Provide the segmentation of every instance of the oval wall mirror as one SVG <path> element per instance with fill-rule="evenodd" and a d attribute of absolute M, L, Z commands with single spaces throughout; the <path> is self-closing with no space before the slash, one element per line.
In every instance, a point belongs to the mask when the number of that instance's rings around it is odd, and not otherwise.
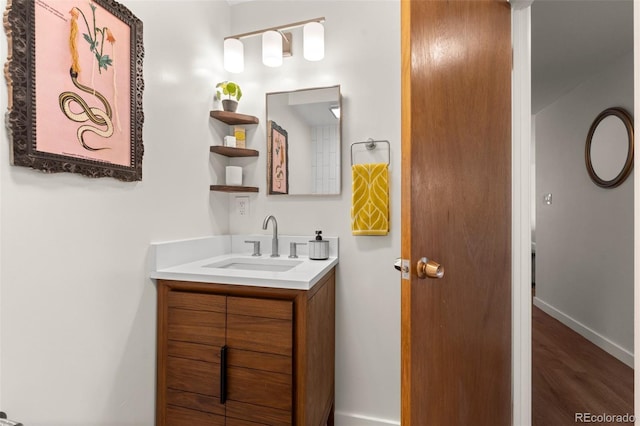
<path fill-rule="evenodd" d="M 586 168 L 593 182 L 597 185 L 604 188 L 614 188 L 623 183 L 629 175 L 633 167 L 634 151 L 634 136 L 632 120 L 628 112 L 621 108 L 608 108 L 598 115 L 590 127 L 586 142 L 585 153 Z"/>

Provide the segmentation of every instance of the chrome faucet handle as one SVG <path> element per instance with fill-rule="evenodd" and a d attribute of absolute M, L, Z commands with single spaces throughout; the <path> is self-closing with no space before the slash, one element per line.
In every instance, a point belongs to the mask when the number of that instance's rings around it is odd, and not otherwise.
<path fill-rule="evenodd" d="M 248 243 L 252 243 L 253 245 L 253 251 L 252 256 L 260 256 L 262 255 L 260 251 L 260 241 L 252 240 L 246 240 L 243 242 Z"/>
<path fill-rule="evenodd" d="M 287 257 L 292 258 L 298 258 L 297 253 L 297 246 L 300 245 L 306 245 L 306 243 L 302 243 L 292 242 L 290 244 L 290 255 Z"/>

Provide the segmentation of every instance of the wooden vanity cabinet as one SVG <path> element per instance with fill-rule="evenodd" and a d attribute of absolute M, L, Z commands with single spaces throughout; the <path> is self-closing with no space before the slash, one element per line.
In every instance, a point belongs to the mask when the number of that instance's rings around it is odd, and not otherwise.
<path fill-rule="evenodd" d="M 252 426 L 256 425 L 283 426 L 287 425 L 308 426 L 332 425 L 334 407 L 335 273 L 333 269 L 308 291 L 163 280 L 158 280 L 157 373 L 157 426 Z"/>

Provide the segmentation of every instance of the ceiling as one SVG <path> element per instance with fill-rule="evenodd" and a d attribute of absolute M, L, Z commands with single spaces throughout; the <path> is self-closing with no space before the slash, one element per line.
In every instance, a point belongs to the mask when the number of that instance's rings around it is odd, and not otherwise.
<path fill-rule="evenodd" d="M 633 1 L 626 0 L 534 0 L 532 7 L 532 113 L 536 113 L 576 87 L 582 82 L 617 59 L 633 50 Z"/>
<path fill-rule="evenodd" d="M 338 119 L 331 113 L 330 108 L 337 103 L 327 102 L 323 102 L 319 103 L 311 103 L 292 105 L 291 107 L 296 114 L 307 124 L 311 127 L 333 125 L 338 124 Z"/>

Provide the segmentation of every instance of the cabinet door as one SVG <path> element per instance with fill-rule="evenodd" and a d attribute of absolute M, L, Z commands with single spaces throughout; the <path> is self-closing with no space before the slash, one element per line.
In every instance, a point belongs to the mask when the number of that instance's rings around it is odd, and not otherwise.
<path fill-rule="evenodd" d="M 226 426 L 225 417 L 204 412 L 184 408 L 176 406 L 168 406 L 166 416 L 166 425 L 173 426 L 192 426 L 196 425 L 201 426 Z"/>
<path fill-rule="evenodd" d="M 174 291 L 170 291 L 168 295 L 166 365 L 166 379 L 167 425 L 195 424 L 210 425 L 224 425 L 225 406 L 220 403 L 220 352 L 225 343 L 226 311 L 226 296 Z"/>
<path fill-rule="evenodd" d="M 292 418 L 293 387 L 292 381 L 293 321 L 293 301 L 228 297 L 227 302 L 227 343 L 229 356 L 227 373 L 228 381 L 227 424 L 233 424 L 234 419 L 279 426 L 291 424 Z"/>

